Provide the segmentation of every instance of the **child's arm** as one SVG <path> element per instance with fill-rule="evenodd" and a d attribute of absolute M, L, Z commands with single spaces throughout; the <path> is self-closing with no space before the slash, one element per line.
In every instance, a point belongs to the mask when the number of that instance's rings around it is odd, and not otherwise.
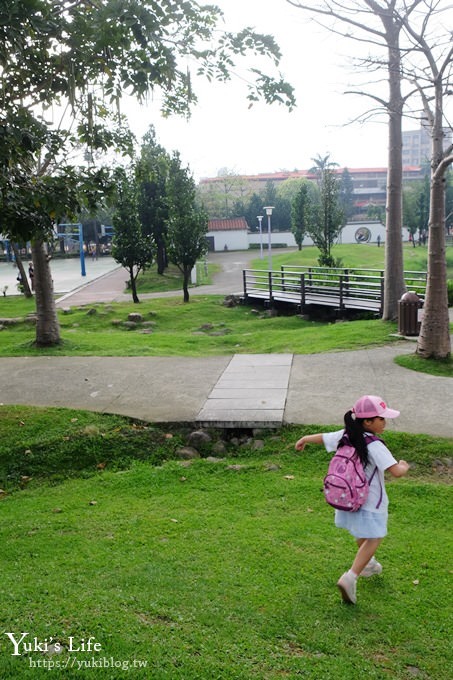
<path fill-rule="evenodd" d="M 401 477 L 405 475 L 408 471 L 410 466 L 409 465 L 406 461 L 400 459 L 399 463 L 393 465 L 386 469 L 395 477 Z"/>
<path fill-rule="evenodd" d="M 322 433 L 317 433 L 319 434 L 306 435 L 301 438 L 296 442 L 295 446 L 296 450 L 300 451 L 304 450 L 306 444 L 323 444 L 323 437 Z"/>

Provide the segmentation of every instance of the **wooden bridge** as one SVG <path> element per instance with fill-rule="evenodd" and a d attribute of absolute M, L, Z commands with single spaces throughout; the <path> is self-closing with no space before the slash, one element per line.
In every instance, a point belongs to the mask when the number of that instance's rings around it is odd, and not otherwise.
<path fill-rule="evenodd" d="M 282 266 L 279 271 L 243 269 L 243 301 L 262 300 L 270 306 L 277 302 L 295 304 L 302 313 L 311 305 L 333 307 L 341 311 L 347 310 L 370 311 L 382 315 L 384 287 L 384 271 L 370 269 L 351 269 L 293 266 Z M 407 289 L 416 292 L 423 301 L 426 288 L 426 272 L 404 271 L 404 277 Z"/>

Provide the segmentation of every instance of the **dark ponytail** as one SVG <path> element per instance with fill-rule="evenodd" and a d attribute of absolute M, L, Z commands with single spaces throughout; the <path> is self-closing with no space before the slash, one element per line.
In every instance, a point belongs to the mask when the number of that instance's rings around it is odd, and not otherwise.
<path fill-rule="evenodd" d="M 364 468 L 366 467 L 369 461 L 368 456 L 368 450 L 365 438 L 364 436 L 365 432 L 363 424 L 365 419 L 357 418 L 350 409 L 344 416 L 345 433 L 339 443 L 339 446 L 349 442 L 356 450 L 360 460 Z M 349 441 L 344 441 L 345 437 Z"/>

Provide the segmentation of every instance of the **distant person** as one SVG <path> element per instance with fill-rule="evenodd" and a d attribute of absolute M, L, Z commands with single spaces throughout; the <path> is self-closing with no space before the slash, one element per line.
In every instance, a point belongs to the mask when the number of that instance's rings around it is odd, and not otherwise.
<path fill-rule="evenodd" d="M 28 272 L 29 276 L 31 285 L 31 290 L 34 291 L 34 268 L 32 263 L 31 261 L 29 265 Z"/>
<path fill-rule="evenodd" d="M 377 246 L 380 247 L 381 241 L 381 237 L 379 233 L 377 236 Z"/>
<path fill-rule="evenodd" d="M 341 576 L 337 584 L 345 603 L 356 604 L 356 587 L 359 576 L 368 577 L 382 573 L 382 566 L 375 558 L 375 554 L 381 542 L 387 533 L 388 499 L 385 488 L 384 471 L 388 470 L 394 477 L 401 477 L 407 473 L 410 465 L 402 459 L 398 463 L 379 436 L 385 430 L 386 418 L 398 417 L 400 412 L 389 408 L 379 396 L 366 395 L 358 399 L 352 408 L 344 416 L 345 427 L 338 431 L 321 434 L 306 435 L 299 439 L 295 445 L 296 451 L 303 451 L 307 444 L 323 444 L 328 452 L 334 452 L 340 446 L 346 444 L 354 447 L 362 465 L 369 484 L 369 495 L 364 504 L 357 511 L 335 510 L 335 523 L 337 527 L 347 529 L 355 539 L 358 547 L 356 555 L 350 569 Z M 373 435 L 378 437 L 372 441 L 366 442 L 366 435 Z"/>

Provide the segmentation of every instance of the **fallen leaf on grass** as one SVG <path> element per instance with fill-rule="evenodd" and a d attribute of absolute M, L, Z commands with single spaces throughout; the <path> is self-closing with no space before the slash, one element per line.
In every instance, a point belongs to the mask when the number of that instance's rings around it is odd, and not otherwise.
<path fill-rule="evenodd" d="M 291 480 L 295 479 L 295 476 L 293 475 L 286 475 L 285 474 L 284 479 Z"/>

